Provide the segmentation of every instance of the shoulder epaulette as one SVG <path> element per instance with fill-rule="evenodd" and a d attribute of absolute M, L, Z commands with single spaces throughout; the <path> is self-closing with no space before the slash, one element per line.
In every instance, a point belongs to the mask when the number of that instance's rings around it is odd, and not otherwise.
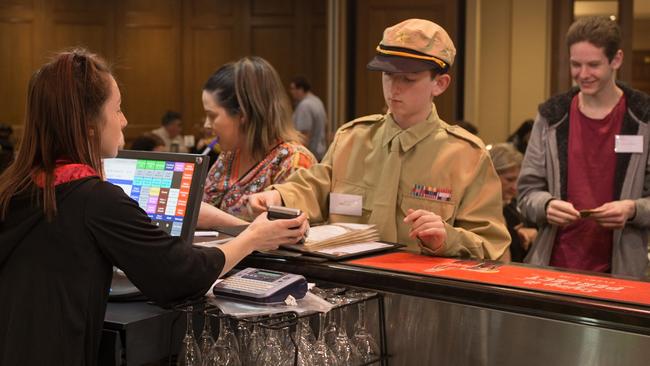
<path fill-rule="evenodd" d="M 477 136 L 469 132 L 462 127 L 450 125 L 445 125 L 445 129 L 449 134 L 461 139 L 465 140 L 478 147 L 483 148 L 485 147 L 484 142 Z"/>
<path fill-rule="evenodd" d="M 343 130 L 351 127 L 358 124 L 363 123 L 373 123 L 378 122 L 384 119 L 385 116 L 381 114 L 372 114 L 374 115 L 369 115 L 358 118 L 348 122 L 343 125 L 339 128 L 339 130 Z"/>

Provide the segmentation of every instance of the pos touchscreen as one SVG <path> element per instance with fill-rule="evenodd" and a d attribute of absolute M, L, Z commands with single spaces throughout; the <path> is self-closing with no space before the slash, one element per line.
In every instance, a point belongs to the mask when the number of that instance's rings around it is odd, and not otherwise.
<path fill-rule="evenodd" d="M 203 155 L 124 150 L 119 152 L 117 157 L 103 160 L 104 172 L 107 181 L 120 187 L 144 210 L 154 223 L 173 236 L 181 236 L 186 242 L 191 243 L 198 215 L 208 168 L 209 158 Z"/>

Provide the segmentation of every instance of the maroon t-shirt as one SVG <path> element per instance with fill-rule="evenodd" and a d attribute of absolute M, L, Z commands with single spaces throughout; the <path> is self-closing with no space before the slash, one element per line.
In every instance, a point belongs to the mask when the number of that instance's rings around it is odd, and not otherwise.
<path fill-rule="evenodd" d="M 615 143 L 615 136 L 620 131 L 626 107 L 625 97 L 623 95 L 617 104 L 605 118 L 598 120 L 587 117 L 578 108 L 579 99 L 577 94 L 571 102 L 568 149 L 567 199 L 577 210 L 592 209 L 614 200 L 614 184 L 616 164 Z M 612 241 L 613 230 L 603 228 L 592 219 L 581 219 L 576 222 L 558 231 L 549 265 L 560 267 L 603 272 L 611 271 Z"/>

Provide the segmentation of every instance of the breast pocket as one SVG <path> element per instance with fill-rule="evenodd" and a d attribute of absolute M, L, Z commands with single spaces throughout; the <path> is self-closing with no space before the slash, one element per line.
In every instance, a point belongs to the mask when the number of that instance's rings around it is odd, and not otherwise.
<path fill-rule="evenodd" d="M 331 193 L 336 193 L 360 196 L 362 201 L 362 209 L 361 216 L 332 213 L 332 206 L 331 195 L 329 200 L 330 210 L 329 221 L 333 223 L 337 222 L 360 223 L 367 223 L 370 217 L 374 190 L 373 188 L 342 180 L 335 180 Z"/>
<path fill-rule="evenodd" d="M 440 201 L 408 196 L 402 196 L 400 207 L 405 217 L 408 213 L 408 209 L 416 210 L 421 209 L 432 212 L 441 217 L 443 221 L 453 226 L 455 218 L 455 213 L 456 207 L 454 202 L 448 201 Z"/>

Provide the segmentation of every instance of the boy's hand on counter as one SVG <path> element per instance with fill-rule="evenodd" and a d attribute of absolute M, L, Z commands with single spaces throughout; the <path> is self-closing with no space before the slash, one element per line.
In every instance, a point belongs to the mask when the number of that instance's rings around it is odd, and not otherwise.
<path fill-rule="evenodd" d="M 409 209 L 407 215 L 404 219 L 404 222 L 410 225 L 409 237 L 413 239 L 419 239 L 423 245 L 432 251 L 437 251 L 443 246 L 447 236 L 443 221 L 441 217 L 432 212 L 420 209 L 417 210 Z"/>

